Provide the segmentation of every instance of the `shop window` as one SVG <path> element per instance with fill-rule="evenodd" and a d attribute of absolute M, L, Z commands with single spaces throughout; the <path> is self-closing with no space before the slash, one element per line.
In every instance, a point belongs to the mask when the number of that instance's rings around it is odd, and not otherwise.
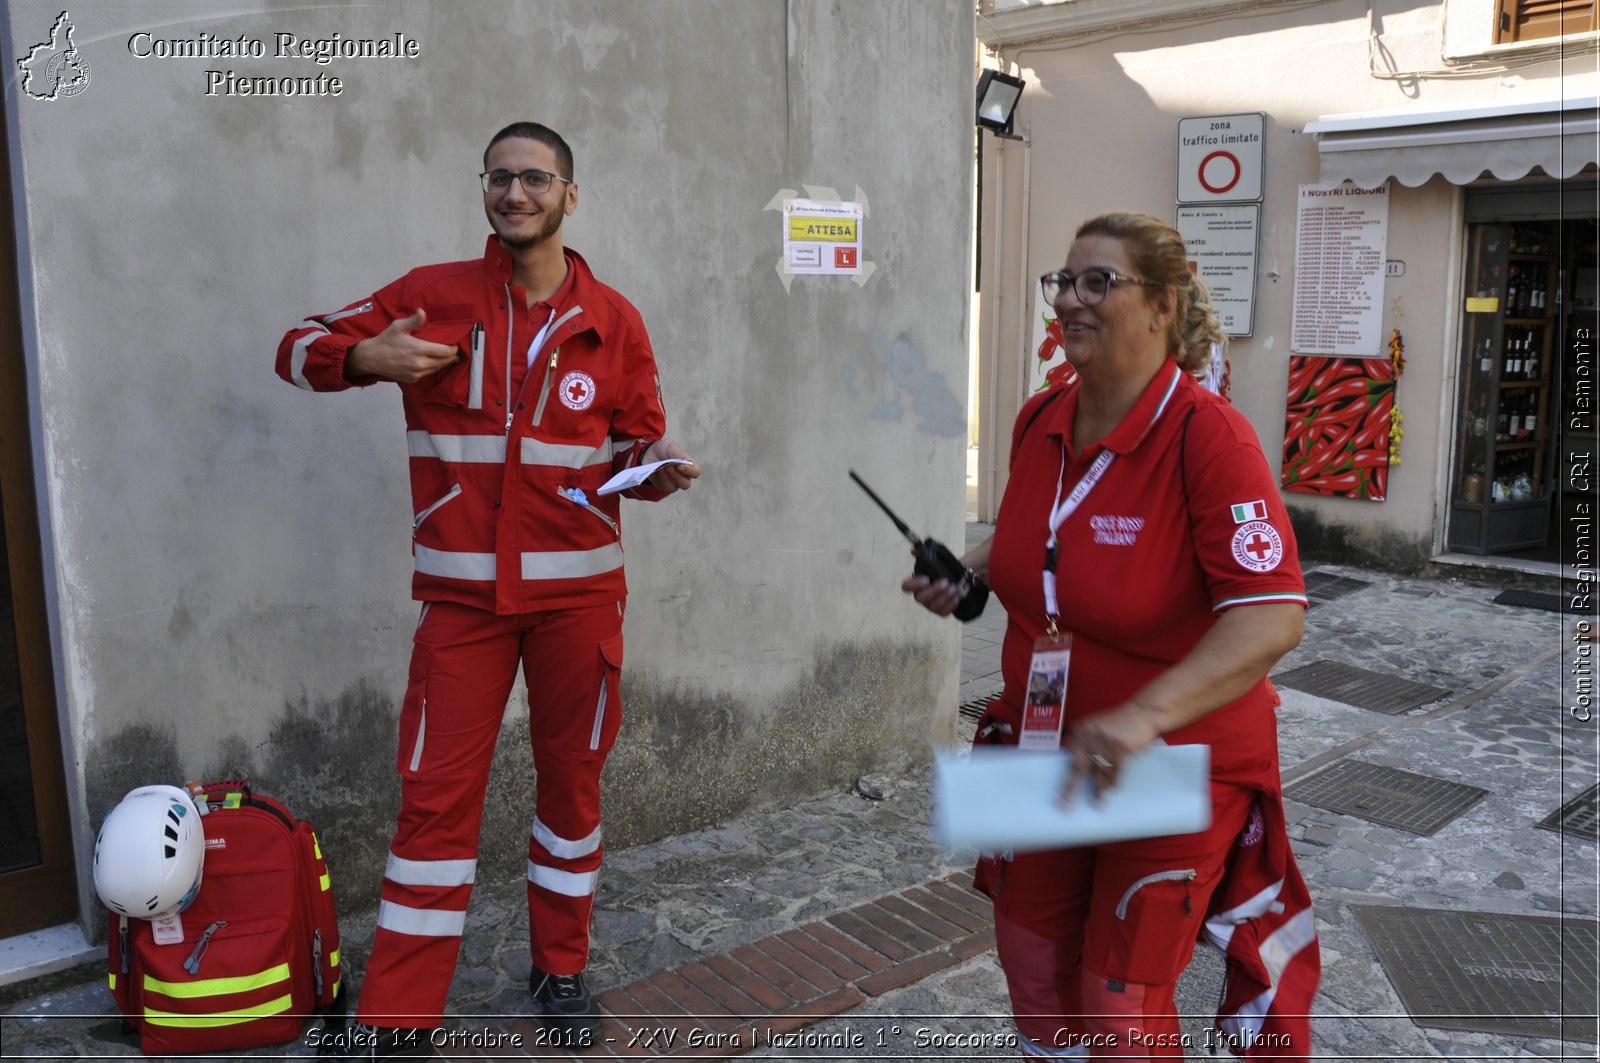
<path fill-rule="evenodd" d="M 1595 31 L 1600 28 L 1600 4 L 1593 0 L 1496 0 L 1495 44 L 1516 43 Z"/>

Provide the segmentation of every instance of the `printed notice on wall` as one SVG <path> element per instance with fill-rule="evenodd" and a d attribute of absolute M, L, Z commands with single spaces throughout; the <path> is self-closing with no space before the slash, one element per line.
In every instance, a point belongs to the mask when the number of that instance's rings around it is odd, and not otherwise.
<path fill-rule="evenodd" d="M 1347 185 L 1333 188 L 1302 185 L 1299 191 L 1291 348 L 1295 353 L 1357 357 L 1384 356 L 1382 325 L 1388 203 L 1388 185 L 1364 190 Z"/>
<path fill-rule="evenodd" d="M 1190 258 L 1190 267 L 1206 284 L 1224 332 L 1231 336 L 1252 336 L 1260 208 L 1259 204 L 1178 207 L 1177 228 L 1182 235 Z"/>
<path fill-rule="evenodd" d="M 861 204 L 856 202 L 828 202 L 798 198 L 785 200 L 783 241 L 784 259 L 790 271 L 797 274 L 859 274 L 861 270 L 861 222 L 864 212 Z"/>

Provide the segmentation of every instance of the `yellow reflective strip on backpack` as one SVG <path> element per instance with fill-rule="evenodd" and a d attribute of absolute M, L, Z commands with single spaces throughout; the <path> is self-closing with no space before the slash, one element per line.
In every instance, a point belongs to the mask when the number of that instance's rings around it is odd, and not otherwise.
<path fill-rule="evenodd" d="M 311 833 L 311 839 L 313 843 L 314 854 L 317 859 L 322 859 L 323 855 L 320 849 L 320 845 L 314 830 Z"/>
<path fill-rule="evenodd" d="M 110 989 L 115 992 L 117 985 L 117 975 L 114 973 L 108 973 L 108 981 Z"/>
<path fill-rule="evenodd" d="M 329 874 L 325 871 L 320 877 L 320 887 L 322 891 L 328 891 L 331 887 L 331 882 Z"/>
<path fill-rule="evenodd" d="M 288 980 L 290 976 L 289 963 L 283 963 L 253 975 L 202 980 L 185 983 L 172 983 L 160 981 L 146 974 L 143 985 L 145 990 L 157 992 L 169 997 L 190 999 L 250 991 Z"/>
<path fill-rule="evenodd" d="M 158 1026 L 203 1028 L 233 1025 L 287 1012 L 292 1005 L 292 995 L 288 994 L 263 1004 L 223 1014 L 203 1015 L 182 1015 L 145 1008 L 144 1021 Z"/>
<path fill-rule="evenodd" d="M 240 809 L 243 796 L 243 792 L 231 792 L 225 795 L 222 807 L 228 809 Z"/>
<path fill-rule="evenodd" d="M 340 962 L 340 953 L 338 949 L 334 949 L 329 955 L 329 959 L 330 967 L 338 968 Z"/>

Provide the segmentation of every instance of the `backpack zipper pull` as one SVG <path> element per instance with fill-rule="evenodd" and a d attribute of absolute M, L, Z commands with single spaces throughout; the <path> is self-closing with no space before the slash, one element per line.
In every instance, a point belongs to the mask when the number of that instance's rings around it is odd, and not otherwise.
<path fill-rule="evenodd" d="M 129 973 L 130 967 L 130 959 L 128 947 L 129 941 L 129 916 L 123 915 L 120 920 L 119 931 L 119 946 L 121 973 L 125 975 Z"/>
<path fill-rule="evenodd" d="M 219 920 L 209 925 L 203 933 L 190 956 L 185 960 L 182 966 L 190 975 L 197 975 L 200 964 L 204 955 L 208 948 L 209 942 L 216 931 L 228 925 L 226 921 Z"/>
<path fill-rule="evenodd" d="M 313 970 L 315 986 L 315 994 L 319 1001 L 323 994 L 322 945 L 320 928 L 316 928 L 313 934 L 312 950 Z"/>

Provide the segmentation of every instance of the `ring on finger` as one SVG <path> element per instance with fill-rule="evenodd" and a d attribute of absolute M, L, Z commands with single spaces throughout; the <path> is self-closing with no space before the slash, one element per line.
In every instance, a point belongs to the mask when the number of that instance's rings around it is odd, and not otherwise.
<path fill-rule="evenodd" d="M 1112 762 L 1100 753 L 1092 753 L 1090 757 L 1091 762 L 1097 767 L 1103 770 L 1108 770 L 1113 767 Z"/>

